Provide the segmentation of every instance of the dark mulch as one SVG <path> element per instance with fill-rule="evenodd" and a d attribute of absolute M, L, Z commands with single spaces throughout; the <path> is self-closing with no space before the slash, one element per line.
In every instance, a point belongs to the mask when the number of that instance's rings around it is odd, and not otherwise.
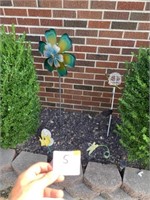
<path fill-rule="evenodd" d="M 52 161 L 52 154 L 54 150 L 73 150 L 77 149 L 81 150 L 82 154 L 82 165 L 84 169 L 89 161 L 104 163 L 106 164 L 110 163 L 115 164 L 122 169 L 126 163 L 126 156 L 127 156 L 125 151 L 122 147 L 119 142 L 119 137 L 114 131 L 116 127 L 116 124 L 120 123 L 120 119 L 113 115 L 112 120 L 109 136 L 107 138 L 107 132 L 109 117 L 109 111 L 104 111 L 100 114 L 96 114 L 84 112 L 69 112 L 71 111 L 66 112 L 61 110 L 61 118 L 59 109 L 48 109 L 46 108 L 42 110 L 40 118 L 40 125 L 37 131 L 37 133 L 28 140 L 22 145 L 18 145 L 16 150 L 18 154 L 22 150 L 40 154 L 48 155 L 48 161 Z M 51 147 L 51 151 L 52 152 L 48 153 L 48 147 L 41 147 L 39 140 L 40 135 L 43 128 L 50 130 L 53 138 L 55 142 Z M 106 159 L 104 156 L 105 151 L 106 152 L 107 148 L 103 146 L 99 147 L 89 156 L 87 149 L 93 142 L 102 145 L 106 145 L 109 149 L 110 153 L 110 157 Z"/>

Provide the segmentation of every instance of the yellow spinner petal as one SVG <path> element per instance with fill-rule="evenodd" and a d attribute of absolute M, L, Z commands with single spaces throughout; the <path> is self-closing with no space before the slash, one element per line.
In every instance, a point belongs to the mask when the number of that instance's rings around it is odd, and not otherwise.
<path fill-rule="evenodd" d="M 58 45 L 60 48 L 60 53 L 61 53 L 68 50 L 72 47 L 72 41 L 69 37 L 68 34 L 66 34 L 66 33 L 62 35 L 58 43 Z"/>
<path fill-rule="evenodd" d="M 52 45 L 52 46 L 57 43 L 56 32 L 54 29 L 50 29 L 50 30 L 45 31 L 45 35 L 46 41 Z"/>
<path fill-rule="evenodd" d="M 70 53 L 64 53 L 63 56 L 64 61 L 64 65 L 68 67 L 74 67 L 75 65 L 75 61 L 76 59 L 74 55 Z"/>

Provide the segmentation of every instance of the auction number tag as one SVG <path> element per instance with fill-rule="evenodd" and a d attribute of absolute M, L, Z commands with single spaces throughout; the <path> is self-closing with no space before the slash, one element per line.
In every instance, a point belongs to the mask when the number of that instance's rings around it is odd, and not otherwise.
<path fill-rule="evenodd" d="M 73 151 L 54 151 L 53 154 L 53 170 L 61 174 L 61 175 L 70 176 L 75 175 L 79 175 L 80 173 L 81 157 L 81 151 L 79 150 L 75 150 Z"/>

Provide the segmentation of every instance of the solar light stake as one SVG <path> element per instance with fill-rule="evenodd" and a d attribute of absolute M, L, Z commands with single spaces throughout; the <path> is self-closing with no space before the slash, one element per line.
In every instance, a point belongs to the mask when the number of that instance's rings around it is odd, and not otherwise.
<path fill-rule="evenodd" d="M 112 85 L 113 86 L 112 99 L 111 106 L 110 110 L 113 111 L 113 109 L 114 99 L 116 86 L 120 85 L 121 83 L 121 75 L 119 73 L 115 72 L 113 74 L 112 72 L 109 76 L 108 81 L 109 85 Z M 112 111 L 110 117 L 109 115 L 109 120 L 107 132 L 107 136 L 108 138 L 109 134 L 111 124 L 112 116 Z"/>
<path fill-rule="evenodd" d="M 112 96 L 111 108 L 110 109 L 111 111 L 113 111 L 113 104 L 114 104 L 114 95 L 115 95 L 115 89 L 116 89 L 116 87 L 113 87 L 113 96 Z M 112 114 L 109 117 L 108 129 L 107 129 L 107 138 L 109 136 L 110 126 L 111 125 L 111 120 L 112 120 Z M 111 112 L 111 113 L 113 113 Z"/>

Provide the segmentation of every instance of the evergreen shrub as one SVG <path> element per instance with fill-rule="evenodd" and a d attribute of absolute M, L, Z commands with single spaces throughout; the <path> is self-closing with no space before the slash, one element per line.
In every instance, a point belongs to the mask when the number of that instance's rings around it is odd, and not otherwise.
<path fill-rule="evenodd" d="M 33 62 L 33 58 L 31 54 L 31 47 L 29 43 L 25 41 L 25 33 L 21 36 L 17 37 L 15 32 L 15 28 L 16 27 L 12 26 L 12 31 L 7 34 L 3 25 L 0 30 L 0 84 L 0 96 L 1 100 L 0 105 L 0 119 L 1 123 L 0 125 L 1 129 L 0 142 L 1 147 L 6 148 L 15 148 L 18 143 L 22 143 L 24 141 L 33 134 L 34 134 L 38 125 L 40 108 L 40 104 L 38 95 L 39 87 L 37 80 L 37 76 L 35 70 Z"/>
<path fill-rule="evenodd" d="M 149 163 L 150 149 L 149 123 L 150 116 L 149 115 L 149 77 L 150 55 L 150 49 L 140 49 L 137 56 L 135 54 L 135 61 L 126 64 L 127 72 L 125 78 L 125 85 L 122 97 L 119 102 L 119 109 L 121 120 L 121 124 L 118 125 L 117 130 L 118 133 L 121 137 L 121 144 L 124 146 L 128 153 L 128 160 L 134 162 L 139 162 L 143 167 L 148 167 Z"/>

